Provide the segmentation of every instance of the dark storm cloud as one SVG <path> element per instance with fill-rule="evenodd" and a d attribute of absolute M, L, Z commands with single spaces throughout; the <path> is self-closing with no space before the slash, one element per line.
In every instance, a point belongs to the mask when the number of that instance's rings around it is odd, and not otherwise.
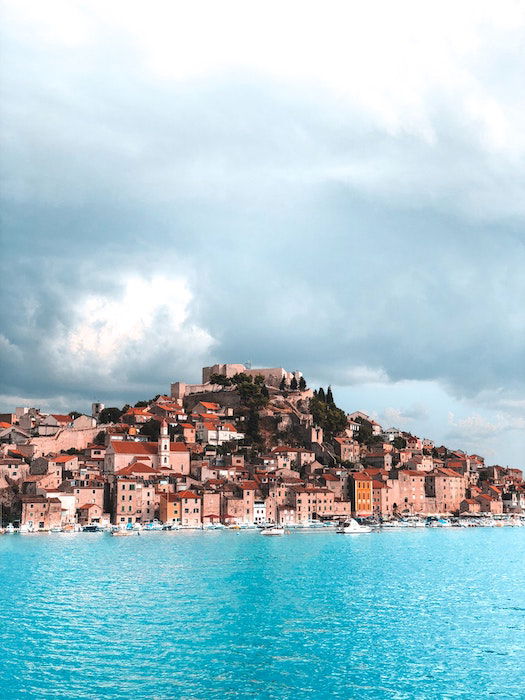
<path fill-rule="evenodd" d="M 352 366 L 376 368 L 393 381 L 407 379 L 442 381 L 458 396 L 523 387 L 525 320 L 523 201 L 514 196 L 524 185 L 523 165 L 504 151 L 485 147 L 481 126 L 456 108 L 456 95 L 440 91 L 428 99 L 429 138 L 415 130 L 386 130 L 351 101 L 343 105 L 327 92 L 295 87 L 244 71 L 178 83 L 156 80 L 145 72 L 132 48 L 102 36 L 95 48 L 61 50 L 7 34 L 3 74 L 4 106 L 2 265 L 4 394 L 89 396 L 101 392 L 126 398 L 167 389 L 167 382 L 180 376 L 196 380 L 202 360 L 240 361 L 300 368 L 318 381 L 344 383 Z M 157 275 L 185 279 L 191 292 L 185 321 L 173 332 L 166 315 L 179 299 L 160 299 L 144 334 L 130 339 L 123 332 L 108 378 L 105 354 L 96 362 L 77 355 L 78 367 L 69 371 L 59 358 L 70 351 L 69 329 L 94 324 L 81 310 L 86 298 L 94 295 L 111 301 L 124 299 L 127 278 L 151 279 Z M 215 340 L 215 345 L 194 332 L 192 325 Z"/>

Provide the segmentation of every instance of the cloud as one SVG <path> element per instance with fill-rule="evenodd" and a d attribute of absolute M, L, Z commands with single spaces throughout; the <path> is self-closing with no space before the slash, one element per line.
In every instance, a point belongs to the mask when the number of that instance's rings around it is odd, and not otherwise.
<path fill-rule="evenodd" d="M 499 432 L 513 430 L 525 430 L 525 417 L 517 417 L 507 414 L 496 414 L 496 421 L 491 421 L 477 414 L 465 417 L 460 419 L 455 417 L 453 413 L 449 413 L 449 424 L 454 427 L 457 433 L 475 437 L 478 436 L 491 435 Z"/>
<path fill-rule="evenodd" d="M 416 405 L 411 408 L 404 409 L 396 408 L 385 408 L 381 415 L 380 419 L 386 424 L 385 427 L 391 426 L 402 427 L 408 423 L 412 423 L 415 421 L 425 420 L 429 415 L 428 410 L 424 405 Z"/>
<path fill-rule="evenodd" d="M 402 395 L 405 380 L 441 384 L 454 397 L 478 398 L 485 412 L 517 410 L 525 392 L 524 234 L 525 134 L 522 113 L 524 59 L 520 48 L 525 14 L 516 3 L 416 3 L 318 6 L 232 3 L 175 4 L 93 3 L 36 2 L 8 3 L 3 32 L 2 103 L 2 255 L 1 272 L 5 395 L 91 397 L 101 391 L 126 400 L 162 390 L 172 378 L 197 379 L 200 365 L 216 361 L 241 361 L 298 368 L 322 384 L 387 387 L 394 392 L 386 404 L 406 420 L 425 397 Z"/>

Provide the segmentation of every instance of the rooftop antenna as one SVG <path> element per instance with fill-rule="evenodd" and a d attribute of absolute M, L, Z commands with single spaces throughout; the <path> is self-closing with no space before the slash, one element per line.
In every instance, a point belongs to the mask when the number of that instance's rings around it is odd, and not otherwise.
<path fill-rule="evenodd" d="M 245 361 L 244 364 L 247 370 L 252 368 L 252 362 L 250 361 Z"/>

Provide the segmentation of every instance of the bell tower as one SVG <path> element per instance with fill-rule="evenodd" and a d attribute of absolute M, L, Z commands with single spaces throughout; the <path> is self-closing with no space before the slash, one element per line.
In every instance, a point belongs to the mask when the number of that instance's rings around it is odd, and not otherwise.
<path fill-rule="evenodd" d="M 158 467 L 170 467 L 170 441 L 168 429 L 168 424 L 164 418 L 161 423 L 159 439 L 158 440 Z"/>

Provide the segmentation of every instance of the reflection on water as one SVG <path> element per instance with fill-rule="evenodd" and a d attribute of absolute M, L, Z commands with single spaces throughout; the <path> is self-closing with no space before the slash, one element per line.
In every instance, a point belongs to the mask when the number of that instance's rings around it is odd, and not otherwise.
<path fill-rule="evenodd" d="M 252 532 L 150 534 L 139 538 L 112 538 L 104 534 L 13 536 L 0 537 L 0 698 L 295 698 L 525 698 L 525 530 L 518 529 L 458 531 L 428 530 L 399 533 L 398 537 L 376 536 L 345 538 L 330 533 L 296 534 L 283 538 L 264 538 Z"/>

